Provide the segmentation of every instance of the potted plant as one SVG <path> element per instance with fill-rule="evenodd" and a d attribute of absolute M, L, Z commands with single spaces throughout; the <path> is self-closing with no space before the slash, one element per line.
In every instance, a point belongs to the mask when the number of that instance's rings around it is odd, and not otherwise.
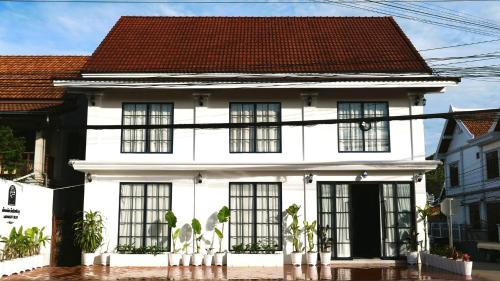
<path fill-rule="evenodd" d="M 201 233 L 201 225 L 198 219 L 194 218 L 193 217 L 191 225 L 193 230 L 195 242 L 195 253 L 193 253 L 192 258 L 192 264 L 195 266 L 199 266 L 202 264 L 203 260 L 203 256 L 200 252 L 201 247 L 199 242 L 203 239 L 203 235 Z"/>
<path fill-rule="evenodd" d="M 318 232 L 319 236 L 320 252 L 320 261 L 321 265 L 330 265 L 331 261 L 331 254 L 332 238 L 329 238 L 327 232 L 329 228 L 329 224 L 325 227 L 321 226 Z"/>
<path fill-rule="evenodd" d="M 174 266 L 178 266 L 182 257 L 182 255 L 178 253 L 178 249 L 176 247 L 176 241 L 178 238 L 180 234 L 181 229 L 176 229 L 177 219 L 174 213 L 170 210 L 168 211 L 167 211 L 165 215 L 165 219 L 167 224 L 171 229 L 172 237 L 172 244 L 173 248 L 172 251 L 169 256 L 169 261 L 170 265 Z"/>
<path fill-rule="evenodd" d="M 317 253 L 314 249 L 314 234 L 316 231 L 316 220 L 309 224 L 307 221 L 304 221 L 304 228 L 307 239 L 306 250 L 307 265 L 316 265 L 317 263 Z"/>
<path fill-rule="evenodd" d="M 186 241 L 187 242 L 184 242 L 182 249 L 184 252 L 182 256 L 182 265 L 185 266 L 190 266 L 191 256 L 192 255 L 188 254 L 188 249 L 190 245 L 190 243 Z"/>
<path fill-rule="evenodd" d="M 230 211 L 228 207 L 227 206 L 223 206 L 219 211 L 217 215 L 218 222 L 222 225 L 221 229 L 215 228 L 214 230 L 218 238 L 219 242 L 219 248 L 218 252 L 215 253 L 215 265 L 222 266 L 223 264 L 223 260 L 225 253 L 223 249 L 224 228 L 226 221 L 227 223 L 230 217 Z"/>
<path fill-rule="evenodd" d="M 83 212 L 83 216 L 77 219 L 73 226 L 75 234 L 75 242 L 82 250 L 82 265 L 93 265 L 96 256 L 95 252 L 102 244 L 103 238 L 102 233 L 104 228 L 102 215 L 97 211 L 93 212 L 92 210 Z"/>
<path fill-rule="evenodd" d="M 418 241 L 417 243 L 418 234 L 415 229 L 412 229 L 409 234 L 406 238 L 407 252 L 407 263 L 411 265 L 419 264 L 418 263 Z"/>
<path fill-rule="evenodd" d="M 291 261 L 293 265 L 298 266 L 302 265 L 302 246 L 300 241 L 302 229 L 299 227 L 298 213 L 301 207 L 296 204 L 291 204 L 286 210 L 287 216 L 292 217 L 292 222 L 287 231 L 292 235 L 293 252 L 291 254 Z"/>

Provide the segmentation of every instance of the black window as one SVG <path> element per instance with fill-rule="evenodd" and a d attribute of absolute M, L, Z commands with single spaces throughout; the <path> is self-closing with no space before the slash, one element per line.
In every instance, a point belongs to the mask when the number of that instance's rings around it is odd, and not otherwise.
<path fill-rule="evenodd" d="M 247 127 L 230 129 L 230 152 L 235 153 L 272 153 L 281 152 L 281 126 L 249 126 Z M 230 103 L 230 123 L 278 122 L 281 122 L 281 105 L 278 103 Z"/>
<path fill-rule="evenodd" d="M 155 246 L 164 251 L 169 251 L 170 231 L 165 221 L 164 216 L 165 212 L 171 208 L 171 183 L 121 183 L 120 188 L 118 247 L 129 246 L 137 248 Z"/>
<path fill-rule="evenodd" d="M 499 166 L 498 151 L 494 150 L 496 151 L 487 152 L 486 155 L 486 161 L 487 179 L 493 179 L 499 177 Z"/>
<path fill-rule="evenodd" d="M 450 185 L 451 187 L 455 187 L 459 186 L 459 171 L 458 162 L 453 163 L 449 164 L 449 173 Z"/>
<path fill-rule="evenodd" d="M 265 245 L 277 246 L 276 250 L 282 250 L 282 241 L 281 237 L 282 229 L 281 198 L 281 183 L 230 183 L 230 208 L 231 212 L 230 223 L 230 249 L 237 245 L 244 245 L 261 243 Z"/>
<path fill-rule="evenodd" d="M 173 128 L 160 128 L 152 129 L 142 128 L 140 129 L 122 129 L 122 134 L 121 151 L 124 153 L 171 153 L 173 141 Z M 173 104 L 169 103 L 124 103 L 122 110 L 122 125 L 144 125 L 145 127 L 149 125 L 167 125 L 173 123 Z"/>
<path fill-rule="evenodd" d="M 338 144 L 340 152 L 386 152 L 390 151 L 389 125 L 389 121 L 377 121 L 379 122 L 357 123 L 339 123 L 338 128 Z M 386 117 L 389 115 L 388 110 L 388 104 L 385 102 L 338 102 L 338 119 L 351 119 L 377 117 Z"/>

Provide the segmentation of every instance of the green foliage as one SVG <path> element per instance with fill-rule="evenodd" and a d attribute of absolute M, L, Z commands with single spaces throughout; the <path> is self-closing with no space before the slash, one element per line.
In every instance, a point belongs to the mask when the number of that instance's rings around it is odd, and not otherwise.
<path fill-rule="evenodd" d="M 217 218 L 219 223 L 222 224 L 222 228 L 220 231 L 216 226 L 214 230 L 219 240 L 219 253 L 223 252 L 222 251 L 223 245 L 223 236 L 225 223 L 229 221 L 230 215 L 230 211 L 228 207 L 227 206 L 223 206 L 219 212 L 218 211 Z"/>
<path fill-rule="evenodd" d="M 329 228 L 329 225 L 325 226 L 327 227 L 321 226 L 319 227 L 318 231 L 320 247 L 320 251 L 323 252 L 329 252 L 333 242 L 333 240 L 332 238 L 328 238 L 328 234 L 327 232 Z"/>
<path fill-rule="evenodd" d="M 83 213 L 83 217 L 80 218 L 73 224 L 73 228 L 75 232 L 75 243 L 82 248 L 83 253 L 93 253 L 101 246 L 103 241 L 103 237 L 102 233 L 104 228 L 103 219 L 101 213 L 98 211 L 86 211 Z"/>
<path fill-rule="evenodd" d="M 5 172 L 13 173 L 23 162 L 23 154 L 25 151 L 25 142 L 24 138 L 20 137 L 15 137 L 11 128 L 4 126 L 0 126 L 0 165 Z"/>
<path fill-rule="evenodd" d="M 176 228 L 177 219 L 174 213 L 170 210 L 168 210 L 165 215 L 165 218 L 167 225 L 173 229 L 174 228 Z"/>
<path fill-rule="evenodd" d="M 22 225 L 18 230 L 14 226 L 10 232 L 9 236 L 0 238 L 0 242 L 4 244 L 3 254 L 2 259 L 8 260 L 23 257 L 36 255 L 40 254 L 40 248 L 46 244 L 46 242 L 50 240 L 44 233 L 45 227 L 40 228 L 36 227 L 30 227 L 23 231 Z"/>
<path fill-rule="evenodd" d="M 427 250 L 427 238 L 428 234 L 427 230 L 428 222 L 428 218 L 433 217 L 431 216 L 439 215 L 440 211 L 439 210 L 432 207 L 427 203 L 426 204 L 423 209 L 417 206 L 417 211 L 419 218 L 423 221 L 424 229 L 424 249 Z"/>
<path fill-rule="evenodd" d="M 426 189 L 427 193 L 432 194 L 437 198 L 438 198 L 443 187 L 445 179 L 444 170 L 444 166 L 442 165 L 438 165 L 438 167 L 434 170 L 430 171 L 426 173 Z"/>
<path fill-rule="evenodd" d="M 300 206 L 296 205 L 297 204 L 292 204 L 286 209 L 287 215 L 288 216 L 292 218 L 292 222 L 287 231 L 291 234 L 292 238 L 292 242 L 294 250 L 294 252 L 302 252 L 303 249 L 300 241 L 300 237 L 302 232 L 302 230 L 299 225 L 298 214 L 299 209 L 300 211 Z"/>
<path fill-rule="evenodd" d="M 278 247 L 279 246 L 275 244 L 265 243 L 259 240 L 257 243 L 246 244 L 240 243 L 242 244 L 233 245 L 232 248 L 233 253 L 238 254 L 247 253 L 274 254 L 276 251 Z"/>
<path fill-rule="evenodd" d="M 418 249 L 418 234 L 415 229 L 412 229 L 406 236 L 403 240 L 404 240 L 407 246 L 407 250 L 408 252 L 413 251 L 417 251 Z"/>
<path fill-rule="evenodd" d="M 135 247 L 132 245 L 127 244 L 125 245 L 121 245 L 117 247 L 117 252 L 123 254 L 151 254 L 156 255 L 160 253 L 164 252 L 160 247 L 156 246 L 139 247 Z"/>
<path fill-rule="evenodd" d="M 173 229 L 172 235 L 173 251 L 173 253 L 177 253 L 179 250 L 180 249 L 176 248 L 176 242 L 179 237 L 181 229 L 179 228 L 174 230 Z"/>
<path fill-rule="evenodd" d="M 195 243 L 196 253 L 200 253 L 200 247 L 201 249 L 200 242 L 203 238 L 203 235 L 201 234 L 202 228 L 200 223 L 198 219 L 194 218 L 193 217 L 191 225 L 192 227 L 195 239 Z"/>
<path fill-rule="evenodd" d="M 185 241 L 182 247 L 182 251 L 186 254 L 188 254 L 188 250 L 190 245 L 190 243 L 186 241 L 186 243 Z"/>
<path fill-rule="evenodd" d="M 304 221 L 304 228 L 306 235 L 308 244 L 307 245 L 308 247 L 307 252 L 313 252 L 314 250 L 314 234 L 316 231 L 316 220 L 313 221 L 313 222 L 309 224 L 307 221 Z"/>

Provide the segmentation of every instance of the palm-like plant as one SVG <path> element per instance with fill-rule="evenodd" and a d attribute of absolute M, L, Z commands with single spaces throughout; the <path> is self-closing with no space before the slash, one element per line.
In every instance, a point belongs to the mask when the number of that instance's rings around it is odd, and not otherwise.
<path fill-rule="evenodd" d="M 225 223 L 229 221 L 230 215 L 230 211 L 228 207 L 224 205 L 218 213 L 217 216 L 218 222 L 223 225 L 222 226 L 221 230 L 216 227 L 215 228 L 214 230 L 218 237 L 219 241 L 219 253 L 221 253 L 222 252 L 224 227 Z"/>
<path fill-rule="evenodd" d="M 75 233 L 75 243 L 82 248 L 83 253 L 94 253 L 102 244 L 103 240 L 103 236 L 102 234 L 104 227 L 102 215 L 97 211 L 85 211 L 82 217 L 77 220 L 73 225 Z"/>
<path fill-rule="evenodd" d="M 316 220 L 313 221 L 313 222 L 309 224 L 307 221 L 304 221 L 304 228 L 306 235 L 308 243 L 308 247 L 307 252 L 313 252 L 314 250 L 314 234 L 316 231 Z"/>
<path fill-rule="evenodd" d="M 298 214 L 300 208 L 301 207 L 296 204 L 292 204 L 286 209 L 287 215 L 288 216 L 292 218 L 292 224 L 290 225 L 288 230 L 292 237 L 292 242 L 294 250 L 294 252 L 302 252 L 302 249 L 300 241 L 300 235 L 302 231 L 302 230 L 299 225 Z"/>
<path fill-rule="evenodd" d="M 417 206 L 417 210 L 419 217 L 423 222 L 424 226 L 424 248 L 427 252 L 427 234 L 428 236 L 427 230 L 428 218 L 439 214 L 440 211 L 439 211 L 432 207 L 431 207 L 427 202 L 423 208 L 421 208 Z"/>

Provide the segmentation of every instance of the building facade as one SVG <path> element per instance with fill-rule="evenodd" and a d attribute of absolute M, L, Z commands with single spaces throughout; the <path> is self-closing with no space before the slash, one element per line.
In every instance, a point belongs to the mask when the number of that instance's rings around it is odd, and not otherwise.
<path fill-rule="evenodd" d="M 500 224 L 500 180 L 499 173 L 500 127 L 497 120 L 491 118 L 484 120 L 463 120 L 449 121 L 445 124 L 436 155 L 436 159 L 440 159 L 444 163 L 445 179 L 445 194 L 456 201 L 458 208 L 454 218 L 454 223 L 460 225 L 462 239 L 498 241 L 498 224 Z M 471 110 L 451 107 L 450 112 Z"/>
<path fill-rule="evenodd" d="M 332 259 L 375 258 L 398 259 L 406 254 L 407 239 L 412 229 L 423 230 L 415 215 L 415 207 L 424 205 L 426 200 L 424 172 L 435 168 L 438 162 L 425 159 L 423 121 L 417 120 L 360 122 L 362 118 L 385 117 L 422 114 L 424 94 L 443 91 L 446 86 L 457 85 L 459 78 L 433 76 L 427 65 L 391 18 L 326 18 L 122 17 L 90 58 L 79 79 L 62 79 L 55 81 L 56 86 L 66 87 L 69 93 L 86 93 L 89 99 L 86 158 L 71 160 L 73 168 L 86 174 L 84 209 L 101 211 L 106 219 L 106 241 L 101 250 L 111 252 L 128 245 L 135 247 L 157 246 L 169 252 L 172 244 L 164 217 L 165 210 L 174 210 L 181 227 L 195 217 L 201 220 L 207 242 L 203 248 L 217 247 L 217 240 L 212 244 L 214 216 L 223 205 L 231 209 L 230 222 L 224 233 L 224 247 L 230 251 L 239 245 L 266 244 L 284 252 L 287 263 L 292 249 L 285 209 L 293 203 L 300 205 L 300 220 L 317 221 L 334 240 Z"/>

